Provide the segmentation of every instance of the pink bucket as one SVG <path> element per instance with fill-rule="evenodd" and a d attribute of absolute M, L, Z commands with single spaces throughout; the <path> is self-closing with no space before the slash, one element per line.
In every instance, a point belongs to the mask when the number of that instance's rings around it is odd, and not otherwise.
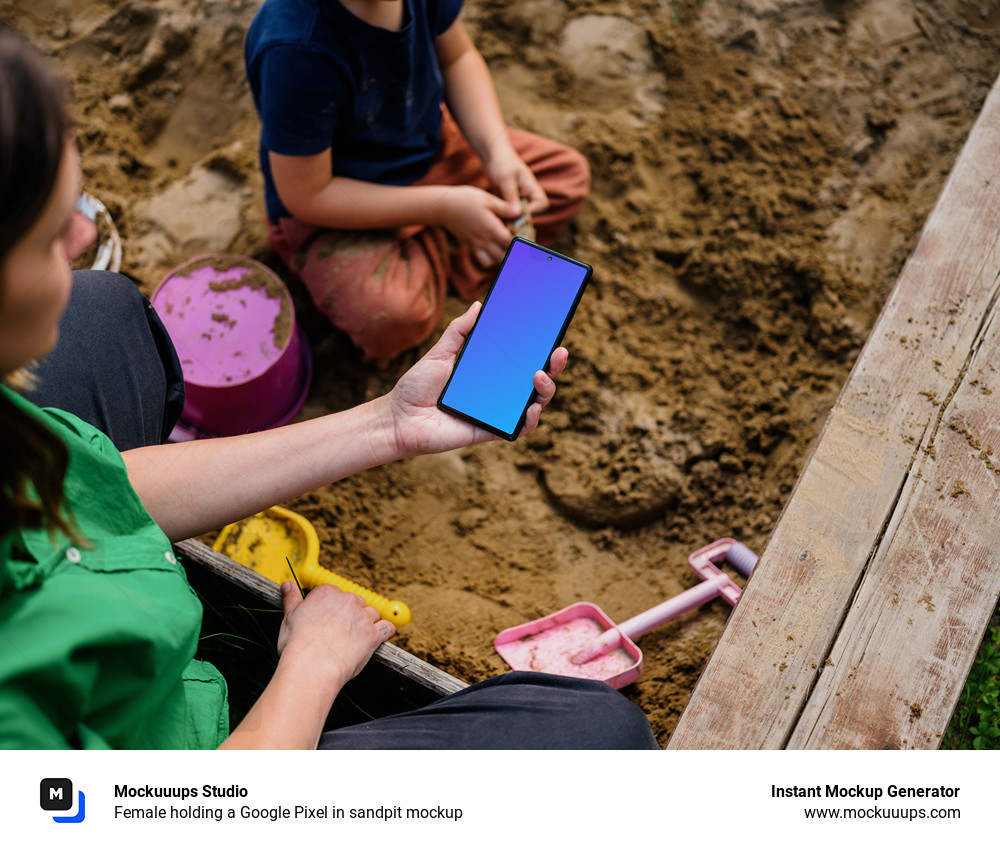
<path fill-rule="evenodd" d="M 185 386 L 185 404 L 172 440 L 209 436 L 226 436 L 271 428 L 289 422 L 304 404 L 311 380 L 311 356 L 304 336 L 297 326 L 291 297 L 282 281 L 270 268 L 251 258 L 236 255 L 215 254 L 198 257 L 174 269 L 162 280 L 151 299 L 170 335 L 181 361 Z"/>

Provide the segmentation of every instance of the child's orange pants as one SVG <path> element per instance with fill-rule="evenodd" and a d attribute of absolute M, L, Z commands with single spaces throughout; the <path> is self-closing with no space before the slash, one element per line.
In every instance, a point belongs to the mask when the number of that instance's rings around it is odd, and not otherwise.
<path fill-rule="evenodd" d="M 484 269 L 475 264 L 466 248 L 457 244 L 443 228 L 415 226 L 391 231 L 346 231 L 321 228 L 290 218 L 284 218 L 270 225 L 268 243 L 307 287 L 317 307 L 360 348 L 366 359 L 382 363 L 425 340 L 435 329 L 442 312 L 448 282 L 462 299 L 474 299 L 486 289 L 497 268 Z M 590 179 L 589 167 L 582 155 L 571 148 L 526 131 L 508 129 L 512 145 L 547 193 L 551 207 L 533 218 L 537 242 L 548 246 L 563 232 L 588 195 Z M 445 110 L 441 147 L 429 172 L 414 185 L 471 185 L 490 190 L 481 162 Z"/>

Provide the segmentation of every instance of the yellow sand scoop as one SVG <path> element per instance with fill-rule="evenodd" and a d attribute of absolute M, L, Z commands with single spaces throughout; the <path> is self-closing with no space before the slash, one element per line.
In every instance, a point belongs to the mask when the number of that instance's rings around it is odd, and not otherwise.
<path fill-rule="evenodd" d="M 411 615 L 406 604 L 386 598 L 319 565 L 319 541 L 314 527 L 304 516 L 280 506 L 276 506 L 223 528 L 213 545 L 214 549 L 275 582 L 294 581 L 296 576 L 303 588 L 310 589 L 321 584 L 334 584 L 342 590 L 359 595 L 384 618 L 399 628 L 410 623 Z M 295 573 L 294 577 L 289 562 Z"/>

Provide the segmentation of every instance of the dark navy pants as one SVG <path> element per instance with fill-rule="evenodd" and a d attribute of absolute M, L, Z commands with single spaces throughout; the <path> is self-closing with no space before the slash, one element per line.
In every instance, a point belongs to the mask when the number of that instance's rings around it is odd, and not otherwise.
<path fill-rule="evenodd" d="M 322 734 L 319 749 L 546 749 L 659 749 L 644 712 L 604 682 L 527 672 L 513 672 L 480 682 L 422 708 Z"/>
<path fill-rule="evenodd" d="M 107 271 L 75 271 L 70 302 L 60 324 L 59 340 L 52 353 L 32 367 L 36 387 L 21 393 L 36 405 L 54 407 L 73 413 L 106 433 L 120 451 L 165 442 L 183 409 L 184 393 L 181 365 L 157 312 L 129 278 Z"/>

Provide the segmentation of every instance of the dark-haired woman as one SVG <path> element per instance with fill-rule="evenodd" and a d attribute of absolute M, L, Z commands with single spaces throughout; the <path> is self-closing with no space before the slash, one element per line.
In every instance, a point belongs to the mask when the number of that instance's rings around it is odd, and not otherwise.
<path fill-rule="evenodd" d="M 163 444 L 178 408 L 176 358 L 150 307 L 126 279 L 113 275 L 77 275 L 85 300 L 77 301 L 67 260 L 82 237 L 75 206 L 80 190 L 79 160 L 66 115 L 64 92 L 43 58 L 22 39 L 0 26 L 0 375 L 21 392 L 0 385 L 0 747 L 177 748 L 655 747 L 648 723 L 633 705 L 603 684 L 532 674 L 511 674 L 483 682 L 421 710 L 323 734 L 323 723 L 340 688 L 361 670 L 377 646 L 393 634 L 393 627 L 355 595 L 322 586 L 303 599 L 289 583 L 283 587 L 284 615 L 278 639 L 280 658 L 272 680 L 241 724 L 229 733 L 225 682 L 215 669 L 194 659 L 202 609 L 172 551 L 171 542 L 205 532 L 358 471 L 396 459 L 446 450 L 490 439 L 490 435 L 436 410 L 435 402 L 479 306 L 451 323 L 436 346 L 383 397 L 351 410 L 265 432 L 204 442 Z M 525 431 L 534 429 L 568 354 L 561 348 L 553 354 L 550 371 L 535 374 L 538 401 L 529 411 Z"/>

